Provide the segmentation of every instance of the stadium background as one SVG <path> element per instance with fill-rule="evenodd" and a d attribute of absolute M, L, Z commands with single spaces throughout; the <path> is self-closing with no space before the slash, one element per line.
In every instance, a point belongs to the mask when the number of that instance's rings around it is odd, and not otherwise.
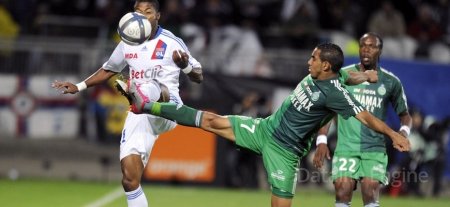
<path fill-rule="evenodd" d="M 21 180 L 25 179 L 70 180 L 93 182 L 119 183 L 121 175 L 118 160 L 118 143 L 125 112 L 128 107 L 126 100 L 116 93 L 109 83 L 74 96 L 61 96 L 49 86 L 54 79 L 80 81 L 98 69 L 113 50 L 118 39 L 115 30 L 119 17 L 132 9 L 133 1 L 98 0 L 61 1 L 55 0 L 25 0 L 15 1 L 1 0 L 0 8 L 0 179 Z M 186 104 L 222 114 L 241 114 L 265 116 L 275 109 L 285 96 L 307 72 L 306 63 L 312 48 L 319 42 L 330 41 L 338 44 L 346 51 L 346 65 L 357 61 L 357 38 L 367 30 L 373 16 L 382 6 L 382 1 L 286 0 L 167 0 L 161 2 L 162 17 L 160 24 L 185 40 L 194 56 L 202 63 L 206 80 L 200 85 L 189 83 L 184 77 L 181 81 L 181 94 Z M 433 186 L 436 196 L 449 197 L 450 159 L 448 130 L 450 113 L 449 103 L 450 49 L 449 1 L 393 1 L 394 7 L 404 19 L 405 30 L 382 34 L 385 42 L 381 65 L 395 73 L 403 81 L 410 108 L 424 116 L 424 137 L 417 150 L 409 154 L 400 154 L 390 150 L 390 173 L 402 172 L 407 175 L 417 175 L 422 172 L 429 176 L 423 180 L 400 178 L 402 185 L 385 187 L 384 192 L 390 196 L 407 195 L 433 196 Z M 204 186 L 252 189 L 267 189 L 259 158 L 244 152 L 236 151 L 231 143 L 199 130 L 178 127 L 175 131 L 164 135 L 158 141 L 145 176 L 148 183 L 176 186 Z M 311 168 L 305 158 L 299 187 L 331 189 L 327 171 L 318 172 Z M 428 14 L 427 25 L 435 24 L 437 29 L 424 27 L 414 30 L 417 21 Z M 387 123 L 398 129 L 398 122 L 391 113 Z M 414 187 L 422 189 L 420 193 L 413 191 Z"/>

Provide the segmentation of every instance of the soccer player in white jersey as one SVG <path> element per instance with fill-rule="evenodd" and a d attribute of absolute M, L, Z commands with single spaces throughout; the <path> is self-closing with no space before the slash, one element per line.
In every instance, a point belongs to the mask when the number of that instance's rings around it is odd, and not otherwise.
<path fill-rule="evenodd" d="M 158 0 L 136 0 L 134 10 L 146 16 L 151 23 L 153 29 L 150 39 L 142 44 L 137 46 L 130 46 L 121 41 L 117 46 L 107 62 L 105 62 L 101 68 L 83 81 L 77 84 L 61 81 L 54 81 L 51 86 L 65 93 L 75 94 L 89 87 L 97 85 L 104 82 L 116 74 L 120 72 L 128 65 L 130 70 L 130 79 L 134 82 L 139 84 L 150 83 L 160 83 L 168 88 L 170 95 L 170 102 L 178 104 L 183 104 L 179 94 L 179 78 L 180 72 L 185 72 L 191 81 L 199 83 L 203 80 L 201 65 L 196 59 L 191 56 L 184 42 L 169 31 L 162 28 L 157 24 L 160 18 L 159 5 Z M 135 114 L 130 111 L 125 122 L 120 143 L 120 157 L 122 174 L 123 174 L 122 184 L 126 194 L 129 207 L 147 207 L 148 203 L 140 184 L 142 175 L 149 158 L 152 147 L 159 134 L 172 129 L 176 126 L 175 122 L 162 118 L 146 114 Z M 160 97 L 159 90 L 151 90 L 150 88 L 150 93 L 157 91 L 158 94 L 148 94 L 151 97 L 155 97 L 156 101 Z M 154 87 L 158 89 L 161 85 L 155 84 Z"/>

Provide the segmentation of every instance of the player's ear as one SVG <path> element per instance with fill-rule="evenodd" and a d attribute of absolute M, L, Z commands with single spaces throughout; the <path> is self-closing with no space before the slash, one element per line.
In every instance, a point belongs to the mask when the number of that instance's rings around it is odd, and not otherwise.
<path fill-rule="evenodd" d="M 325 70 L 331 69 L 331 64 L 327 61 L 323 61 L 321 64 L 322 70 L 327 71 Z"/>
<path fill-rule="evenodd" d="M 161 15 L 160 12 L 157 12 L 156 16 L 156 20 L 159 21 Z"/>

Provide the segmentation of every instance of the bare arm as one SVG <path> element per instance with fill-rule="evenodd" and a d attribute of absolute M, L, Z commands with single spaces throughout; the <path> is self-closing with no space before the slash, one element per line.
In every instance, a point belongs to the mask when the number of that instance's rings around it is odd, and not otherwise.
<path fill-rule="evenodd" d="M 313 161 L 313 165 L 318 169 L 319 169 L 323 166 L 324 162 L 324 158 L 326 158 L 329 160 L 331 159 L 330 152 L 326 142 L 323 142 L 319 143 L 319 137 L 322 136 L 327 136 L 329 129 L 329 128 L 331 125 L 332 120 L 330 120 L 330 121 L 319 129 L 318 134 L 319 135 L 316 142 L 316 146 L 317 146 L 314 156 Z"/>
<path fill-rule="evenodd" d="M 412 126 L 412 119 L 408 112 L 409 111 L 405 111 L 400 114 L 399 115 L 401 126 L 405 126 L 409 127 L 409 130 Z M 408 135 L 410 132 L 403 129 L 402 129 L 398 131 L 400 132 L 399 133 L 403 135 L 404 137 L 408 137 Z"/>
<path fill-rule="evenodd" d="M 331 120 L 326 124 L 319 129 L 318 134 L 319 135 L 323 135 L 327 136 L 329 131 L 330 125 L 331 127 L 331 123 L 333 120 L 333 119 Z"/>
<path fill-rule="evenodd" d="M 398 133 L 394 131 L 383 122 L 377 118 L 367 111 L 363 111 L 363 112 L 358 113 L 355 117 L 365 125 L 370 128 L 380 133 L 382 133 L 390 137 L 393 142 L 394 148 L 395 148 L 400 151 L 409 151 L 410 147 L 409 141 L 404 137 Z"/>
<path fill-rule="evenodd" d="M 110 78 L 116 74 L 118 73 L 111 71 L 101 68 L 98 70 L 93 74 L 87 78 L 86 77 L 85 81 L 88 87 L 97 85 L 102 83 Z"/>
<path fill-rule="evenodd" d="M 362 83 L 366 81 L 373 83 L 376 83 L 378 80 L 377 71 L 375 70 L 367 70 L 363 72 L 351 71 L 348 72 L 349 76 L 347 80 L 346 79 L 346 84 L 351 85 L 356 85 Z"/>
<path fill-rule="evenodd" d="M 197 83 L 201 83 L 203 80 L 202 69 L 200 68 L 193 68 L 191 72 L 187 74 L 190 80 Z"/>
<path fill-rule="evenodd" d="M 101 68 L 84 80 L 85 83 L 87 87 L 89 87 L 97 85 L 107 80 L 117 73 L 112 71 L 106 70 L 102 68 Z M 52 82 L 52 87 L 56 89 L 61 90 L 65 94 L 69 93 L 72 94 L 79 92 L 78 87 L 74 84 L 70 82 L 56 81 Z"/>

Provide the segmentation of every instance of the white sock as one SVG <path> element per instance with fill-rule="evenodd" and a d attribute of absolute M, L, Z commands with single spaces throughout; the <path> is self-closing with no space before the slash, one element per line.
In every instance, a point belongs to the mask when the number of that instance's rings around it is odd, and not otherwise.
<path fill-rule="evenodd" d="M 350 207 L 351 206 L 349 201 L 349 203 L 337 203 L 336 201 L 335 206 L 336 207 Z"/>
<path fill-rule="evenodd" d="M 364 207 L 379 207 L 380 206 L 378 202 L 374 202 L 364 205 Z"/>
<path fill-rule="evenodd" d="M 128 207 L 148 207 L 148 203 L 145 194 L 140 185 L 139 186 L 136 190 L 134 190 L 129 192 L 125 192 L 127 199 Z"/>

